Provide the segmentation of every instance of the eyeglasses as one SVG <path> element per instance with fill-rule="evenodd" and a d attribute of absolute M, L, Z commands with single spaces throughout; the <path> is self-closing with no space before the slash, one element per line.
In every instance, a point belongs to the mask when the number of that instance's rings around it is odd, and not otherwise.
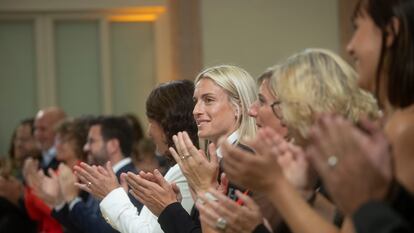
<path fill-rule="evenodd" d="M 273 113 L 277 118 L 282 119 L 282 112 L 280 106 L 281 102 L 280 101 L 276 101 L 274 102 L 270 105 L 270 106 L 272 110 Z"/>

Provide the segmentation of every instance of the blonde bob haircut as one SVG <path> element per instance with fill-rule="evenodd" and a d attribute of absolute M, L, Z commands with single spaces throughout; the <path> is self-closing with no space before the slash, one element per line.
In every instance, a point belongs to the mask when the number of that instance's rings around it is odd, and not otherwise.
<path fill-rule="evenodd" d="M 238 117 L 239 126 L 237 130 L 238 136 L 239 136 L 237 142 L 246 137 L 253 138 L 256 133 L 256 125 L 254 119 L 248 115 L 249 106 L 256 100 L 257 94 L 256 83 L 249 73 L 240 67 L 229 65 L 219 65 L 204 70 L 195 78 L 195 85 L 197 86 L 200 80 L 207 78 L 211 80 L 220 87 L 227 93 L 230 103 L 235 107 Z"/>
<path fill-rule="evenodd" d="M 335 113 L 355 122 L 363 115 L 374 118 L 379 116 L 379 111 L 376 101 L 371 94 L 359 88 L 357 82 L 357 75 L 353 68 L 337 55 L 327 50 L 319 49 L 307 49 L 288 58 L 287 61 L 279 66 L 274 67 L 274 72 L 270 82 L 270 86 L 280 101 L 279 109 L 281 113 L 282 120 L 287 126 L 291 135 L 298 143 L 303 142 L 305 144 L 309 128 L 314 123 L 314 113 Z"/>

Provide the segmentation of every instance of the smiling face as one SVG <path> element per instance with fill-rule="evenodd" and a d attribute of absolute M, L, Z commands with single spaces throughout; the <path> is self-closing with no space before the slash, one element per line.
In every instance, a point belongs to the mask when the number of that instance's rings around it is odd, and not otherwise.
<path fill-rule="evenodd" d="M 84 151 L 88 154 L 88 159 L 89 159 L 94 163 L 92 164 L 101 165 L 105 165 L 105 164 L 109 159 L 108 151 L 107 151 L 106 147 L 106 143 L 103 138 L 101 132 L 101 126 L 99 125 L 94 125 L 90 128 L 88 136 L 87 141 L 84 147 Z"/>
<path fill-rule="evenodd" d="M 239 125 L 238 123 L 236 107 L 230 102 L 229 97 L 225 90 L 216 84 L 210 78 L 202 78 L 196 85 L 194 95 L 195 106 L 193 112 L 194 117 L 196 121 L 198 129 L 198 138 L 210 140 L 216 143 L 220 137 L 229 135 L 237 129 Z"/>
<path fill-rule="evenodd" d="M 376 25 L 372 19 L 367 13 L 363 11 L 354 21 L 355 26 L 355 30 L 353 35 L 348 45 L 347 46 L 347 50 L 354 59 L 356 69 L 359 75 L 358 83 L 360 87 L 366 90 L 371 92 L 375 92 L 375 82 L 377 69 L 379 62 L 382 45 L 382 31 Z"/>
<path fill-rule="evenodd" d="M 270 127 L 282 136 L 286 136 L 288 131 L 285 125 L 283 125 L 281 121 L 274 113 L 271 106 L 273 103 L 277 102 L 277 98 L 272 95 L 269 89 L 269 81 L 270 80 L 266 79 L 260 84 L 258 99 L 250 106 L 249 111 L 249 115 L 254 118 L 255 118 L 257 127 Z"/>

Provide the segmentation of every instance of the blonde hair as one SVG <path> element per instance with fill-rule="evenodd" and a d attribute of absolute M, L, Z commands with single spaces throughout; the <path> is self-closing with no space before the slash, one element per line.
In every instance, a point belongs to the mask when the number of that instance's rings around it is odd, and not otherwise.
<path fill-rule="evenodd" d="M 371 117 L 378 117 L 379 113 L 378 107 L 376 101 L 372 95 L 359 88 L 357 84 L 357 75 L 353 68 L 337 55 L 327 50 L 319 49 L 307 49 L 288 58 L 286 62 L 274 68 L 274 73 L 271 79 L 270 86 L 280 101 L 280 108 L 283 122 L 287 125 L 290 131 L 295 134 L 297 140 L 306 140 L 309 128 L 313 122 L 314 114 L 327 112 L 339 114 L 355 122 L 363 115 L 367 115 Z"/>
<path fill-rule="evenodd" d="M 208 78 L 221 88 L 227 93 L 229 100 L 236 108 L 239 116 L 238 119 L 240 125 L 237 131 L 239 137 L 238 141 L 246 137 L 253 138 L 256 133 L 256 125 L 253 118 L 249 117 L 248 112 L 249 106 L 255 101 L 257 94 L 256 83 L 249 73 L 240 67 L 228 65 L 221 65 L 205 69 L 195 78 L 195 84 L 196 86 L 201 79 Z"/>

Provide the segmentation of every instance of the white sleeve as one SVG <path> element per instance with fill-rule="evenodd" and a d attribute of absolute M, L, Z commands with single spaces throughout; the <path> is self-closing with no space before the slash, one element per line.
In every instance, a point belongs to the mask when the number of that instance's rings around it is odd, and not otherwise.
<path fill-rule="evenodd" d="M 163 233 L 155 215 L 145 206 L 144 206 L 139 214 L 134 205 L 130 202 L 129 198 L 124 189 L 120 187 L 110 192 L 100 203 L 100 207 L 102 215 L 109 224 L 115 229 L 123 233 Z M 182 200 L 181 204 L 189 214 L 194 204 L 187 182 L 178 165 L 177 164 L 169 170 L 165 176 L 166 181 L 176 183 L 180 190 L 182 196 Z"/>
<path fill-rule="evenodd" d="M 130 201 L 128 196 L 122 187 L 112 190 L 100 203 L 100 208 L 102 215 L 109 224 L 115 229 L 123 233 L 163 233 L 160 227 L 156 216 L 152 214 L 148 208 L 144 206 L 139 214 L 136 208 Z"/>
<path fill-rule="evenodd" d="M 179 164 L 176 164 L 168 171 L 164 178 L 170 183 L 176 183 L 180 190 L 180 191 L 182 198 L 181 204 L 186 211 L 190 214 L 192 208 L 194 204 L 194 200 L 193 199 L 189 188 L 188 183 L 185 177 L 182 173 L 178 165 Z"/>

